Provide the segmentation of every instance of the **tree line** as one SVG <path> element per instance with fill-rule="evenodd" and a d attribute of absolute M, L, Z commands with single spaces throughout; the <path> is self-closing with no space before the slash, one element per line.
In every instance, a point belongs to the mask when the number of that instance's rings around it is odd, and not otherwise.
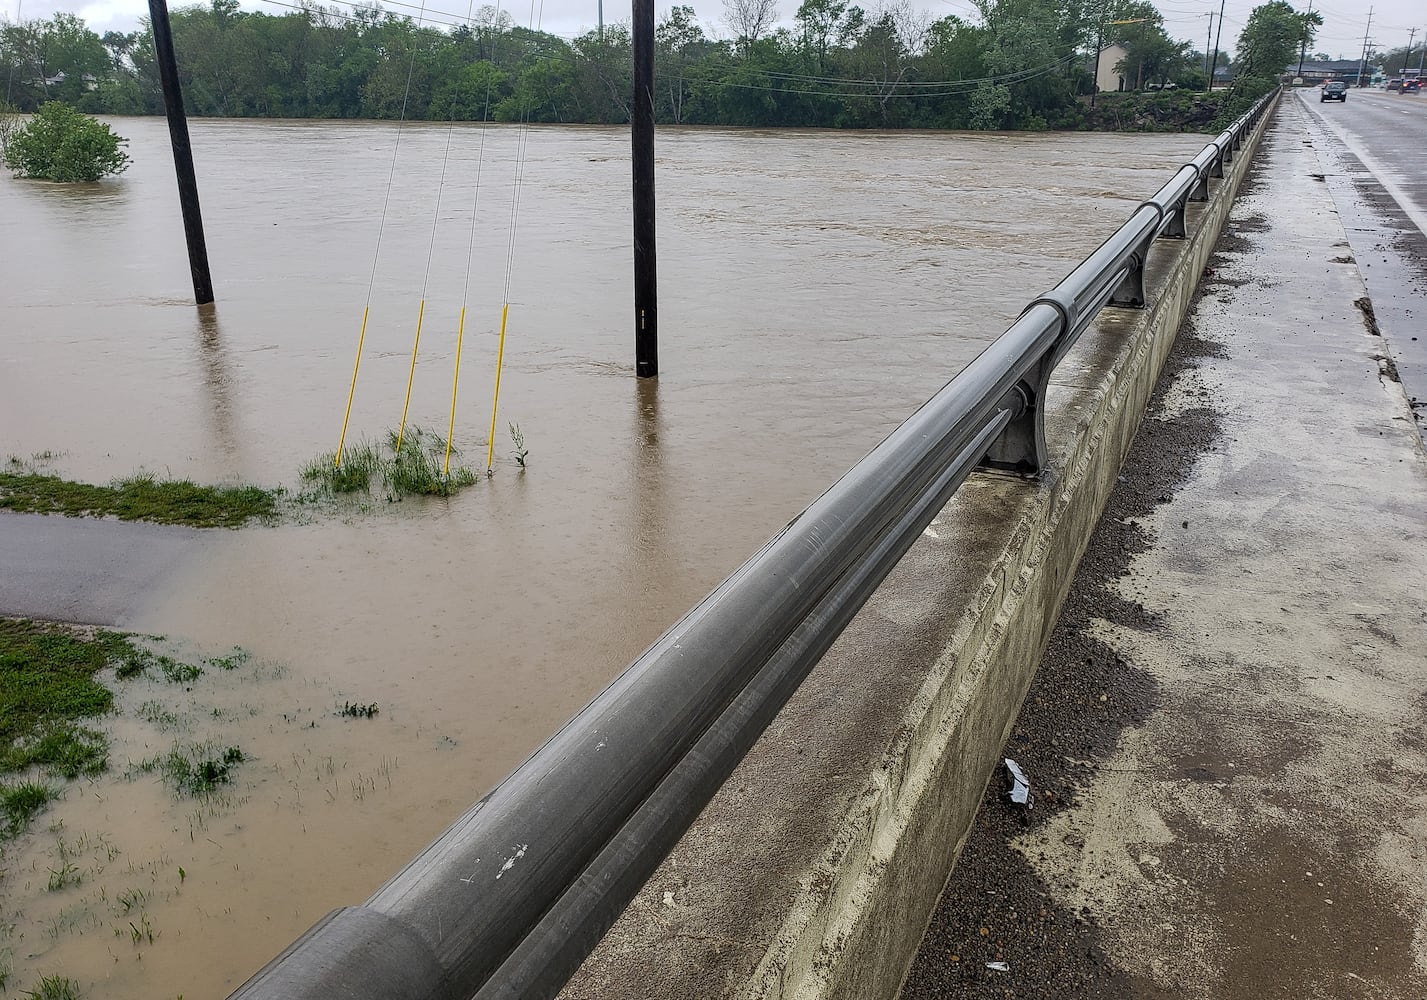
<path fill-rule="evenodd" d="M 1116 71 L 1138 86 L 1173 83 L 1185 93 L 1204 89 L 1210 59 L 1168 35 L 1156 7 L 1140 0 L 974 0 L 980 19 L 932 18 L 900 0 L 869 10 L 845 0 L 801 0 L 791 27 L 778 27 L 775 0 L 723 0 L 722 20 L 732 37 L 709 37 L 691 6 L 673 6 L 656 23 L 656 117 L 660 123 L 851 128 L 1038 129 L 1085 127 L 1097 43 L 1119 43 L 1127 53 Z M 368 1 L 345 6 L 299 0 L 281 13 L 247 12 L 233 0 L 211 0 L 210 5 L 176 8 L 170 19 L 187 109 L 196 116 L 528 121 L 613 124 L 629 121 L 631 37 L 627 22 L 568 39 L 515 24 L 507 13 L 489 5 L 469 19 L 429 12 L 425 23 Z M 163 113 L 151 29 L 97 34 L 71 13 L 44 20 L 0 23 L 0 67 L 12 105 L 25 112 L 59 99 L 91 114 L 139 115 Z M 1273 0 L 1253 11 L 1232 61 L 1241 74 L 1219 112 L 1227 118 L 1269 88 L 1321 17 L 1298 14 L 1285 0 Z"/>

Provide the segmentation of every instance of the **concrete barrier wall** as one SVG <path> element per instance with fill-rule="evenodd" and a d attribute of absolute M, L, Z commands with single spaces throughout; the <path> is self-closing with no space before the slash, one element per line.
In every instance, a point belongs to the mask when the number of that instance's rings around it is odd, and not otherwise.
<path fill-rule="evenodd" d="M 1150 309 L 1106 311 L 1057 371 L 1047 404 L 1051 470 L 1035 484 L 991 473 L 976 476 L 964 486 L 824 660 L 563 993 L 565 998 L 870 998 L 895 997 L 992 775 L 1092 530 L 1105 504 L 1164 362 L 1270 114 L 1258 127 L 1202 205 L 1191 205 L 1189 240 L 1157 242 L 1149 269 Z"/>

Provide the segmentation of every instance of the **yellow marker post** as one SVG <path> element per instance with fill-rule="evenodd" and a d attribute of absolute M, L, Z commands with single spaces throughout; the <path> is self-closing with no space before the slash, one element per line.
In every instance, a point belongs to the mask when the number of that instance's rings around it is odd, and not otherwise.
<path fill-rule="evenodd" d="M 407 389 L 399 431 L 396 449 L 396 456 L 399 460 L 402 442 L 404 438 L 404 431 L 411 394 L 424 312 L 424 298 L 420 303 Z"/>
<path fill-rule="evenodd" d="M 461 358 L 465 314 L 467 310 L 462 306 L 458 323 L 458 341 L 454 369 L 451 410 L 443 470 L 443 476 L 449 479 L 449 463 L 452 447 L 452 441 L 454 433 L 454 422 L 456 413 L 457 391 Z"/>
<path fill-rule="evenodd" d="M 351 386 L 339 444 L 335 457 L 334 467 L 340 469 L 345 440 L 357 379 L 369 310 L 369 305 L 364 310 Z"/>
<path fill-rule="evenodd" d="M 487 473 L 491 470 L 501 373 L 503 362 L 503 350 L 509 305 L 508 301 L 503 307 L 498 349 L 497 364 L 490 430 L 490 435 L 488 441 L 487 464 Z"/>

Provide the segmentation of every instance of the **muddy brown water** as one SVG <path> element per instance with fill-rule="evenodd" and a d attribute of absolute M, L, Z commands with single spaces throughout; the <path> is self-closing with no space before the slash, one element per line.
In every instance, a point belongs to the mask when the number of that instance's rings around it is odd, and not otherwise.
<path fill-rule="evenodd" d="M 1201 136 L 918 134 L 663 130 L 659 139 L 661 372 L 656 384 L 633 379 L 627 132 L 597 127 L 530 129 L 509 284 L 510 315 L 493 477 L 451 499 L 299 512 L 279 526 L 208 534 L 127 625 L 194 659 L 242 646 L 252 659 L 181 686 L 150 678 L 121 686 L 109 777 L 76 784 L 4 858 L 0 961 L 13 991 L 57 973 L 106 998 L 222 997 L 330 908 L 359 902 L 512 768 L 684 611 L 940 386 L 1203 145 Z M 399 421 L 423 283 L 427 301 L 410 420 L 445 431 L 473 211 L 476 219 L 455 439 L 473 465 L 483 465 L 498 324 L 505 284 L 518 130 L 455 128 L 438 207 L 447 129 L 429 124 L 405 127 L 395 159 L 392 124 L 195 121 L 193 136 L 219 308 L 211 319 L 194 313 L 163 122 L 116 119 L 136 162 L 122 178 L 76 188 L 0 179 L 0 451 L 21 456 L 51 449 L 66 476 L 97 481 L 143 469 L 202 480 L 295 485 L 302 463 L 336 447 L 379 229 L 382 239 L 349 438 L 376 438 Z M 155 777 L 128 767 L 183 741 L 241 746 L 249 758 L 220 796 L 176 800 Z M 530 453 L 527 471 L 514 465 L 506 422 L 519 421 Z M 380 705 L 373 720 L 338 717 L 345 702 Z M 56 870 L 80 880 L 50 891 Z"/>

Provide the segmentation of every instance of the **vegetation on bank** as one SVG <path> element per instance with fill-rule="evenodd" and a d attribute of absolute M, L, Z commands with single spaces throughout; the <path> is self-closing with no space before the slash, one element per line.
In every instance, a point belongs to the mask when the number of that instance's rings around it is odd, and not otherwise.
<path fill-rule="evenodd" d="M 1143 0 L 1113 0 L 1107 5 L 1078 0 L 974 0 L 975 16 L 933 18 L 905 3 L 880 4 L 871 11 L 846 0 L 800 0 L 790 27 L 776 27 L 780 12 L 773 0 L 724 0 L 719 16 L 730 37 L 711 37 L 692 6 L 673 6 L 656 28 L 655 114 L 662 123 L 765 126 L 1012 129 L 1104 127 L 1105 117 L 1085 114 L 1081 100 L 1091 93 L 1097 41 L 1121 45 L 1128 54 L 1114 69 L 1135 89 L 1170 82 L 1187 91 L 1205 90 L 1209 58 L 1167 34 L 1160 11 Z M 303 4 L 303 10 L 279 15 L 241 10 L 235 0 L 173 10 L 172 26 L 189 112 L 205 116 L 237 116 L 619 123 L 629 120 L 631 40 L 627 22 L 568 39 L 517 25 L 508 13 L 488 4 L 469 19 L 435 13 L 423 24 L 375 4 Z M 48 20 L 0 25 L 0 71 L 15 81 L 14 100 L 24 109 L 60 98 L 89 113 L 158 114 L 163 108 L 149 31 L 97 35 L 71 14 L 58 14 Z M 1278 36 L 1291 35 L 1290 58 L 1315 25 L 1282 0 L 1273 0 L 1253 13 L 1231 65 L 1245 72 L 1218 106 L 1221 116 L 1259 96 L 1286 62 Z"/>
<path fill-rule="evenodd" d="M 75 482 L 35 470 L 14 457 L 0 473 L 0 508 L 21 512 L 107 517 L 204 528 L 237 528 L 255 519 L 267 519 L 275 516 L 278 493 L 255 486 L 203 486 L 188 480 L 161 480 L 147 472 L 101 485 Z"/>
<path fill-rule="evenodd" d="M 131 161 L 122 147 L 128 142 L 114 133 L 108 126 L 59 101 L 48 101 L 27 121 L 13 128 L 8 122 L 0 128 L 0 154 L 6 166 L 21 177 L 67 183 L 96 181 L 105 176 L 123 172 Z"/>

